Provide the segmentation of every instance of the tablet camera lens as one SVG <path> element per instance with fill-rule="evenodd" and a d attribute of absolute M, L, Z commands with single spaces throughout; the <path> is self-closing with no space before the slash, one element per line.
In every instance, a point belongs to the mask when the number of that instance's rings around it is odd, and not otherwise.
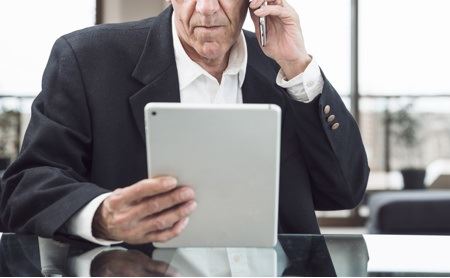
<path fill-rule="evenodd" d="M 155 116 L 158 114 L 156 112 L 152 112 L 152 115 Z"/>

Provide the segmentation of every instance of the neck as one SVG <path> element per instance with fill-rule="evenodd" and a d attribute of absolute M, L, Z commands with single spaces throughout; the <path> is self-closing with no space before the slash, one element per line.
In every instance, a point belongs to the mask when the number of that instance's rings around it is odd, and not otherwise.
<path fill-rule="evenodd" d="M 230 50 L 224 55 L 220 57 L 212 59 L 207 58 L 200 55 L 193 48 L 188 45 L 184 43 L 182 39 L 180 39 L 181 43 L 187 54 L 193 61 L 199 65 L 204 69 L 210 74 L 217 79 L 220 84 L 222 76 L 228 65 L 229 58 L 231 50 Z"/>

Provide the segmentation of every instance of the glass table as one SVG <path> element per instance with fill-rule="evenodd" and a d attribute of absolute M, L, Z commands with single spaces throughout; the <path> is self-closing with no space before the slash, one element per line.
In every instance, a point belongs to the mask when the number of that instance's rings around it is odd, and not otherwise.
<path fill-rule="evenodd" d="M 448 255 L 450 248 L 450 236 L 417 236 L 383 235 L 280 235 L 276 248 L 199 248 L 155 249 L 151 244 L 136 246 L 123 245 L 108 247 L 100 247 L 84 242 L 65 239 L 58 241 L 30 236 L 24 236 L 12 234 L 2 234 L 0 246 L 0 276 L 214 276 L 429 276 L 450 276 L 450 260 Z"/>

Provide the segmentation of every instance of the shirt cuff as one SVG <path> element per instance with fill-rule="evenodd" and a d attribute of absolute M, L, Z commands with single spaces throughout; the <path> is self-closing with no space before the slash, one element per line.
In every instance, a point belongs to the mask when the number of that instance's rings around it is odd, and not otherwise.
<path fill-rule="evenodd" d="M 121 241 L 116 241 L 106 240 L 94 237 L 92 233 L 92 225 L 94 216 L 96 211 L 100 206 L 101 204 L 111 193 L 105 193 L 95 198 L 91 201 L 79 211 L 69 220 L 68 225 L 68 230 L 69 234 L 77 236 L 89 241 L 100 245 L 109 246 L 109 245 L 121 243 Z"/>
<path fill-rule="evenodd" d="M 278 73 L 276 81 L 277 85 L 287 90 L 291 97 L 298 101 L 306 103 L 310 102 L 323 92 L 324 81 L 320 69 L 314 57 L 303 73 L 301 73 L 295 77 L 290 80 L 286 80 L 286 77 L 283 71 L 280 69 Z"/>
<path fill-rule="evenodd" d="M 79 256 L 69 258 L 68 262 L 69 274 L 78 277 L 91 277 L 91 268 L 92 262 L 97 256 L 103 252 L 109 251 L 118 250 L 126 251 L 127 249 L 120 247 L 113 247 L 115 248 L 107 247 L 98 247 L 87 252 Z"/>

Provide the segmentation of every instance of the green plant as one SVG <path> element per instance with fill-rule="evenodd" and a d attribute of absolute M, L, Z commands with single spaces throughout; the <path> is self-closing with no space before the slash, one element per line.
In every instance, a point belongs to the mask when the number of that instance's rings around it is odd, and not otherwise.
<path fill-rule="evenodd" d="M 414 117 L 411 112 L 414 106 L 414 102 L 411 100 L 395 112 L 390 113 L 389 118 L 390 126 L 390 130 L 396 144 L 393 146 L 396 148 L 401 148 L 404 152 L 404 160 L 406 164 L 406 168 L 413 167 L 422 167 L 421 162 L 421 139 L 419 135 L 420 123 L 418 118 Z"/>
<path fill-rule="evenodd" d="M 412 148 L 416 146 L 420 142 L 417 135 L 417 131 L 419 127 L 419 123 L 417 119 L 411 115 L 410 111 L 413 107 L 413 103 L 409 102 L 408 104 L 403 107 L 398 111 L 391 116 L 391 121 L 393 129 L 392 130 L 393 134 L 398 142 L 404 144 L 408 148 Z"/>
<path fill-rule="evenodd" d="M 17 142 L 17 138 L 16 134 L 20 118 L 20 114 L 18 111 L 10 110 L 0 107 L 0 158 L 11 158 L 14 154 L 16 147 L 19 142 Z"/>

